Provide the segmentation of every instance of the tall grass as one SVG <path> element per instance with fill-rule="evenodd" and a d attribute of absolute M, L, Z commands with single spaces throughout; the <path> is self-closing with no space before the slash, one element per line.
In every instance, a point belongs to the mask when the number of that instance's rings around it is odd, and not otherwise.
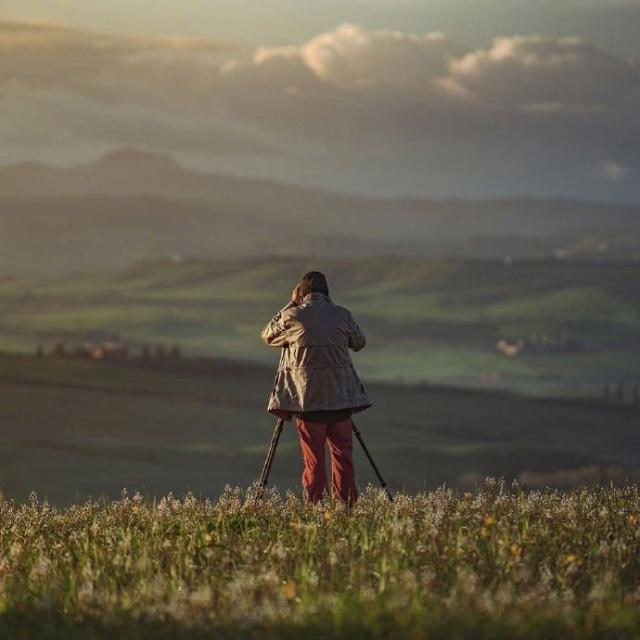
<path fill-rule="evenodd" d="M 399 495 L 393 505 L 377 490 L 369 489 L 351 511 L 331 499 L 314 507 L 293 496 L 271 491 L 256 505 L 250 492 L 230 488 L 217 500 L 166 497 L 152 503 L 138 495 L 113 501 L 101 500 L 58 510 L 35 499 L 23 504 L 0 500 L 0 637 L 98 638 L 303 637 L 476 638 L 551 638 L 640 637 L 640 490 L 635 486 L 586 489 L 569 493 L 524 491 L 489 479 L 476 492 L 460 494 L 444 489 L 415 496 Z"/>

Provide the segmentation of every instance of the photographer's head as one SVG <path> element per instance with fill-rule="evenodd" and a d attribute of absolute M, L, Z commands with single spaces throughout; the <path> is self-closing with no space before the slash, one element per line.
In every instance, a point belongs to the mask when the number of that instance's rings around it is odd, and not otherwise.
<path fill-rule="evenodd" d="M 300 287 L 300 293 L 302 297 L 306 296 L 309 293 L 318 292 L 328 296 L 329 291 L 326 279 L 323 273 L 316 271 L 310 271 L 305 274 L 301 280 Z"/>

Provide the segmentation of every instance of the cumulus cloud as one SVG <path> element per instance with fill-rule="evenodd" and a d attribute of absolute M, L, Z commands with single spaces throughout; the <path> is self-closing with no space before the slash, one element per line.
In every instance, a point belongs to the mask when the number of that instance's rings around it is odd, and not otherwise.
<path fill-rule="evenodd" d="M 369 31 L 348 23 L 295 47 L 261 48 L 253 57 L 236 61 L 224 74 L 225 82 L 219 87 L 221 99 L 239 117 L 275 132 L 279 139 L 307 140 L 314 152 L 322 151 L 354 185 L 354 167 L 361 163 L 377 178 L 360 178 L 359 189 L 420 190 L 426 193 L 527 193 L 596 195 L 586 178 L 605 157 L 618 157 L 621 164 L 631 167 L 640 164 L 640 126 L 635 115 L 638 105 L 638 63 L 598 49 L 582 39 L 517 36 L 496 39 L 485 48 L 470 51 L 439 33 L 419 35 L 387 30 Z M 618 179 L 616 189 L 631 182 Z"/>
<path fill-rule="evenodd" d="M 640 64 L 601 50 L 579 37 L 553 38 L 533 35 L 496 38 L 487 48 L 470 51 L 438 32 L 416 34 L 393 30 L 369 30 L 347 22 L 298 46 L 260 47 L 251 56 L 227 44 L 204 38 L 123 36 L 90 32 L 62 25 L 0 22 L 0 86 L 5 93 L 13 86 L 45 90 L 63 90 L 102 100 L 144 103 L 158 108 L 223 106 L 227 97 L 236 105 L 242 100 L 249 102 L 264 94 L 281 98 L 312 93 L 314 99 L 337 98 L 358 93 L 373 101 L 391 96 L 397 105 L 406 99 L 442 104 L 448 100 L 465 98 L 470 109 L 476 105 L 514 107 L 534 113 L 596 111 L 637 99 L 640 82 Z"/>
<path fill-rule="evenodd" d="M 336 149 L 335 145 L 382 145 L 407 141 L 438 125 L 443 109 L 455 106 L 456 94 L 442 85 L 441 76 L 446 73 L 451 60 L 465 52 L 464 47 L 437 32 L 421 35 L 393 30 L 366 30 L 349 22 L 297 46 L 261 47 L 249 58 L 234 61 L 220 69 L 224 81 L 218 88 L 218 95 L 234 113 L 272 127 L 282 136 L 311 136 L 321 144 Z"/>
<path fill-rule="evenodd" d="M 365 30 L 359 26 L 347 23 L 316 37 L 299 47 L 260 48 L 250 62 L 230 67 L 230 74 L 252 71 L 252 79 L 257 82 L 268 78 L 279 86 L 294 85 L 301 80 L 305 85 L 315 78 L 328 87 L 375 92 L 389 87 L 418 96 L 453 93 L 490 104 L 527 106 L 546 105 L 591 108 L 616 104 L 638 96 L 640 81 L 640 65 L 635 61 L 608 53 L 577 37 L 514 36 L 497 38 L 486 48 L 470 51 L 437 32 L 420 35 L 392 30 Z"/>
<path fill-rule="evenodd" d="M 289 46 L 258 49 L 251 59 L 233 61 L 222 69 L 224 81 L 218 88 L 220 96 L 246 117 L 284 119 L 294 126 L 306 126 L 296 115 L 306 115 L 307 130 L 319 122 L 327 128 L 333 120 L 349 120 L 357 131 L 368 127 L 375 138 L 376 123 L 402 131 L 417 126 L 419 134 L 456 120 L 475 121 L 507 116 L 513 120 L 521 116 L 523 125 L 534 120 L 572 117 L 574 121 L 615 112 L 631 111 L 640 105 L 640 64 L 601 50 L 585 40 L 573 37 L 514 36 L 497 38 L 486 48 L 470 51 L 438 32 L 420 35 L 392 30 L 366 30 L 348 22 L 297 47 Z"/>
<path fill-rule="evenodd" d="M 407 183 L 455 193 L 455 184 L 531 185 L 544 190 L 551 170 L 564 172 L 556 182 L 580 189 L 580 180 L 597 166 L 611 184 L 627 184 L 624 178 L 640 164 L 640 126 L 635 115 L 640 104 L 640 67 L 637 61 L 609 53 L 580 38 L 519 35 L 498 38 L 474 51 L 438 32 L 419 34 L 389 29 L 369 30 L 348 22 L 296 46 L 259 47 L 252 51 L 210 39 L 183 37 L 155 38 L 94 33 L 61 25 L 0 22 L 0 134 L 18 150 L 63 146 L 138 144 L 168 151 L 245 155 L 247 167 L 261 166 L 266 176 L 270 165 L 254 160 L 265 154 L 279 154 L 279 175 L 287 175 L 286 160 L 289 156 L 292 181 L 301 171 L 300 157 L 307 158 L 306 173 L 313 174 L 315 161 L 326 185 L 332 172 L 349 177 L 353 184 L 368 184 L 363 176 L 389 170 L 388 186 L 376 178 L 374 187 L 398 191 Z M 359 167 L 360 182 L 342 167 Z"/>
<path fill-rule="evenodd" d="M 530 106 L 535 109 L 536 105 L 547 105 L 556 110 L 596 109 L 619 104 L 637 95 L 640 81 L 640 64 L 602 51 L 583 39 L 574 37 L 555 38 L 531 35 L 496 38 L 490 47 L 472 52 L 451 62 L 448 81 L 462 91 L 492 104 Z"/>
<path fill-rule="evenodd" d="M 327 91 L 368 93 L 369 96 L 394 90 L 396 97 L 400 92 L 423 97 L 441 91 L 436 85 L 442 75 L 446 74 L 450 61 L 464 53 L 465 49 L 438 31 L 421 35 L 393 30 L 366 30 L 356 24 L 344 23 L 334 30 L 316 36 L 301 46 L 265 47 L 259 48 L 250 60 L 244 62 L 236 61 L 222 71 L 231 80 L 236 76 L 245 78 L 261 87 L 270 86 L 275 92 L 287 87 L 296 87 L 300 90 L 320 89 Z"/>
<path fill-rule="evenodd" d="M 367 31 L 356 25 L 348 23 L 340 26 L 334 31 L 322 34 L 312 39 L 300 48 L 299 55 L 308 67 L 321 79 L 329 83 L 350 87 L 374 88 L 380 86 L 417 91 L 427 90 L 432 81 L 446 70 L 448 60 L 463 52 L 464 48 L 452 42 L 441 33 L 437 32 L 420 35 L 393 30 L 379 30 Z"/>

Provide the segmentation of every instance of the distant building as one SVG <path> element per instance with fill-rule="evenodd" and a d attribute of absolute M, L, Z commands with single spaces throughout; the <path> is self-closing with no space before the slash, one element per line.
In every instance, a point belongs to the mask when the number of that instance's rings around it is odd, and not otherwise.
<path fill-rule="evenodd" d="M 57 343 L 51 351 L 51 355 L 57 357 L 70 357 L 82 359 L 113 361 L 124 361 L 135 359 L 154 361 L 167 360 L 178 360 L 184 357 L 179 345 L 175 344 L 169 347 L 161 344 L 152 345 L 142 344 L 132 350 L 118 338 L 114 338 L 102 341 L 95 341 L 75 342 L 68 344 L 61 342 Z M 44 355 L 44 347 L 38 347 L 36 353 L 40 356 Z"/>
<path fill-rule="evenodd" d="M 521 353 L 524 347 L 524 341 L 520 340 L 514 343 L 508 341 L 504 339 L 500 339 L 496 344 L 496 350 L 508 357 L 514 357 Z"/>
<path fill-rule="evenodd" d="M 94 360 L 126 360 L 128 357 L 128 348 L 120 342 L 112 341 L 108 341 L 101 344 L 94 344 L 88 343 L 84 345 L 84 351 L 87 356 Z"/>
<path fill-rule="evenodd" d="M 498 352 L 508 357 L 514 357 L 524 353 L 575 353 L 583 350 L 584 346 L 582 342 L 574 338 L 571 338 L 564 334 L 560 336 L 550 336 L 543 334 L 533 334 L 525 338 L 512 341 L 503 338 L 497 341 L 495 347 Z"/>

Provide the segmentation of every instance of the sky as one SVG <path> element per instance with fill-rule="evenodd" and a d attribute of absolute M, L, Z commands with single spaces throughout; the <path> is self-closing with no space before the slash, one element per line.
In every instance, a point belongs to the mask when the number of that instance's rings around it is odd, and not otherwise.
<path fill-rule="evenodd" d="M 437 197 L 537 196 L 640 202 L 640 0 L 88 0 L 2 0 L 0 7 L 0 165 L 28 160 L 66 165 L 90 161 L 112 149 L 127 145 L 170 153 L 185 164 L 203 170 L 256 176 L 356 193 Z"/>

